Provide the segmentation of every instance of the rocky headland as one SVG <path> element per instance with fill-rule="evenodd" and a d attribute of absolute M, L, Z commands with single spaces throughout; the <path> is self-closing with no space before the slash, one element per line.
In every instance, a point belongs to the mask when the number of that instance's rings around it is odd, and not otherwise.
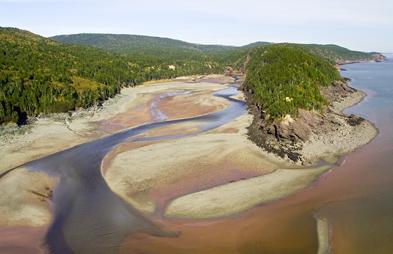
<path fill-rule="evenodd" d="M 277 45 L 269 48 L 263 48 L 255 52 L 247 64 L 245 81 L 241 87 L 245 95 L 249 110 L 254 117 L 253 121 L 248 130 L 248 137 L 259 146 L 270 152 L 290 161 L 303 165 L 312 164 L 322 159 L 329 161 L 334 161 L 340 155 L 350 152 L 367 143 L 377 135 L 377 131 L 371 123 L 359 116 L 343 114 L 343 110 L 360 102 L 367 94 L 351 87 L 349 79 L 341 77 L 338 66 L 325 58 L 314 54 L 301 48 L 288 45 Z M 386 57 L 376 52 L 373 56 L 373 61 L 383 61 Z"/>
<path fill-rule="evenodd" d="M 311 164 L 316 162 L 321 159 L 331 160 L 342 154 L 347 153 L 369 142 L 378 134 L 373 124 L 361 117 L 352 114 L 348 115 L 344 114 L 343 110 L 360 102 L 367 95 L 363 92 L 355 89 L 349 86 L 349 79 L 344 79 L 346 80 L 333 82 L 331 86 L 325 87 L 321 89 L 321 93 L 328 100 L 328 106 L 321 112 L 311 110 L 299 109 L 298 116 L 293 118 L 289 115 L 287 115 L 279 121 L 269 122 L 266 114 L 262 108 L 251 101 L 247 99 L 249 110 L 254 116 L 253 122 L 248 130 L 248 137 L 259 146 L 266 150 L 296 163 L 305 164 Z M 243 86 L 244 95 L 249 98 L 253 92 Z"/>

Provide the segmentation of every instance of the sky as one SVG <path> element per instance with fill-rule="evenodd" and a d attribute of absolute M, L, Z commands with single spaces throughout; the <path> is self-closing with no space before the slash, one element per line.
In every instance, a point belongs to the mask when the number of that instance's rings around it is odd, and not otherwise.
<path fill-rule="evenodd" d="M 257 41 L 336 44 L 356 50 L 369 51 L 393 52 L 393 0 L 268 0 L 166 0 L 162 1 L 154 0 L 49 0 L 0 0 L 0 26 L 21 28 L 45 36 L 79 33 L 116 33 L 150 35 L 184 40 L 190 42 L 208 44 L 243 45 Z"/>

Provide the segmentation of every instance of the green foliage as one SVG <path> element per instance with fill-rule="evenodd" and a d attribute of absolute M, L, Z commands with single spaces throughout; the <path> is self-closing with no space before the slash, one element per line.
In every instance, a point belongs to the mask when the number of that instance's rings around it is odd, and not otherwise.
<path fill-rule="evenodd" d="M 61 35 L 52 37 L 54 40 L 65 43 L 92 46 L 128 56 L 148 58 L 153 61 L 158 61 L 170 65 L 180 66 L 186 64 L 196 65 L 201 64 L 213 66 L 222 66 L 230 63 L 242 53 L 238 48 L 233 46 L 211 45 L 207 45 L 195 44 L 173 39 L 138 35 L 112 34 L 75 34 L 73 35 Z"/>
<path fill-rule="evenodd" d="M 254 99 L 263 101 L 273 116 L 278 117 L 286 112 L 294 113 L 297 106 L 308 108 L 320 108 L 324 102 L 316 86 L 322 85 L 335 78 L 337 73 L 330 72 L 327 62 L 307 53 L 305 49 L 280 45 L 268 46 L 272 53 L 265 55 L 254 48 L 270 44 L 265 42 L 257 42 L 241 47 L 195 44 L 165 38 L 131 35 L 91 34 L 83 34 L 64 36 L 58 36 L 48 39 L 16 28 L 0 28 L 0 123 L 17 120 L 22 115 L 34 116 L 41 113 L 64 112 L 80 107 L 87 107 L 113 96 L 124 86 L 135 85 L 150 80 L 172 78 L 178 76 L 198 74 L 222 73 L 228 64 L 242 70 L 250 55 L 255 55 L 249 66 L 248 84 L 262 84 L 265 88 L 255 88 L 260 95 Z M 301 45 L 315 53 L 334 61 L 338 59 L 357 60 L 371 57 L 371 54 L 351 51 L 334 45 Z M 297 95 L 291 103 L 285 103 L 281 100 L 266 100 L 272 94 L 271 98 L 282 99 L 285 94 Z M 269 85 L 276 84 L 280 89 L 269 87 Z M 266 77 L 258 76 L 266 73 Z M 258 63 L 265 63 L 261 67 Z M 297 61 L 298 56 L 303 57 Z"/>
<path fill-rule="evenodd" d="M 346 48 L 331 44 L 324 45 L 312 44 L 295 44 L 302 47 L 303 47 L 307 49 L 313 53 L 324 57 L 334 62 L 338 63 L 348 61 L 371 60 L 372 60 L 372 54 L 374 53 L 369 53 L 357 51 L 353 51 Z"/>
<path fill-rule="evenodd" d="M 18 114 L 36 115 L 40 113 L 62 112 L 79 107 L 89 106 L 100 100 L 104 100 L 116 94 L 123 85 L 132 85 L 143 79 L 138 73 L 139 69 L 130 67 L 125 59 L 104 51 L 80 46 L 68 46 L 21 30 L 9 28 L 0 28 L 0 123 L 10 121 L 17 121 Z M 83 91 L 76 89 L 74 82 L 76 77 L 81 77 L 92 82 L 85 86 Z"/>
<path fill-rule="evenodd" d="M 307 50 L 299 46 L 284 44 L 276 44 L 269 46 L 265 46 L 257 49 L 250 53 L 251 59 L 247 66 L 247 74 L 245 84 L 246 87 L 252 90 L 252 100 L 270 115 L 272 120 L 283 117 L 287 114 L 296 116 L 299 108 L 310 110 L 314 109 L 319 111 L 326 103 L 326 101 L 319 91 L 321 87 L 330 85 L 335 80 L 341 79 L 339 73 L 331 62 L 321 57 L 311 53 Z"/>
<path fill-rule="evenodd" d="M 122 87 L 130 85 L 135 85 L 148 80 L 170 78 L 178 76 L 194 74 L 204 74 L 222 72 L 225 66 L 210 59 L 203 61 L 191 59 L 180 61 L 167 58 L 165 61 L 152 55 L 137 54 L 133 55 L 122 55 L 91 47 L 65 44 L 33 34 L 29 32 L 12 28 L 0 28 L 0 123 L 18 120 L 19 115 L 26 113 L 29 117 L 41 113 L 64 112 L 80 107 L 87 107 L 113 96 L 119 92 Z M 175 70 L 171 69 L 168 65 L 175 65 Z"/>

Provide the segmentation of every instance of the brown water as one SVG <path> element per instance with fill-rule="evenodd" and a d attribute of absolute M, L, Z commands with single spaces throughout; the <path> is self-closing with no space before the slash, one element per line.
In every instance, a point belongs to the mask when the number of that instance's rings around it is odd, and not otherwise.
<path fill-rule="evenodd" d="M 130 236 L 122 246 L 122 253 L 272 253 L 318 253 L 318 243 L 316 217 L 325 218 L 329 224 L 331 252 L 341 254 L 356 254 L 393 253 L 393 60 L 383 63 L 367 63 L 347 65 L 343 75 L 353 79 L 352 85 L 367 92 L 369 96 L 361 103 L 346 111 L 363 116 L 373 122 L 381 133 L 369 144 L 342 159 L 339 165 L 334 167 L 332 171 L 322 176 L 316 184 L 285 199 L 253 209 L 243 214 L 233 217 L 212 221 L 162 220 L 167 227 L 182 232 L 178 238 L 161 238 L 144 235 Z"/>

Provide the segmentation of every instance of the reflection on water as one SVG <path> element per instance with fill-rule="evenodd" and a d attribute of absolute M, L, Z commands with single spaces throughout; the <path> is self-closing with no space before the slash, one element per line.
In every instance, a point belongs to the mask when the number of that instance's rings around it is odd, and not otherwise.
<path fill-rule="evenodd" d="M 52 176 L 59 177 L 60 181 L 54 192 L 53 198 L 54 208 L 54 220 L 47 234 L 46 243 L 52 253 L 106 253 L 115 253 L 125 236 L 134 232 L 145 232 L 153 235 L 168 236 L 174 235 L 163 231 L 143 216 L 136 210 L 128 205 L 110 190 L 103 178 L 100 171 L 101 162 L 106 154 L 117 145 L 129 140 L 134 136 L 155 128 L 186 122 L 194 122 L 200 128 L 194 135 L 215 128 L 231 121 L 245 112 L 245 106 L 244 102 L 229 97 L 238 93 L 236 87 L 230 87 L 213 95 L 225 98 L 231 102 L 230 106 L 222 111 L 193 118 L 158 122 L 147 124 L 120 132 L 46 157 L 26 164 L 30 170 L 43 171 Z M 176 137 L 156 137 L 156 141 Z M 140 138 L 139 141 L 146 141 L 152 138 Z"/>

